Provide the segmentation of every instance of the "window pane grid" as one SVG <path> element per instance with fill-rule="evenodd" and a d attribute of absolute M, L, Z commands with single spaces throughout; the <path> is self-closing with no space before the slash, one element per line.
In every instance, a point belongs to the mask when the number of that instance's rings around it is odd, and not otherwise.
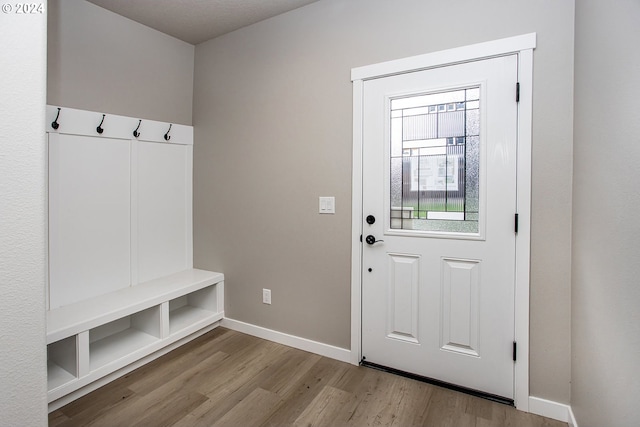
<path fill-rule="evenodd" d="M 391 201 L 391 229 L 478 233 L 479 155 L 479 87 L 393 99 L 391 103 L 391 180 L 390 185 Z"/>

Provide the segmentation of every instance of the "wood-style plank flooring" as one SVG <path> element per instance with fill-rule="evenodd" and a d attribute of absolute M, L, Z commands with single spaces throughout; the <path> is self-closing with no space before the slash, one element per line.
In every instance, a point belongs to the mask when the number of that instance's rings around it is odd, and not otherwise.
<path fill-rule="evenodd" d="M 560 427 L 568 424 L 518 411 L 512 407 L 364 367 L 355 366 L 222 328 L 218 328 L 109 384 L 51 413 L 48 418 L 50 427 L 87 426 L 115 427 L 120 426 L 244 426 L 408 426 L 495 427 L 502 426 L 535 427 L 539 426 Z"/>

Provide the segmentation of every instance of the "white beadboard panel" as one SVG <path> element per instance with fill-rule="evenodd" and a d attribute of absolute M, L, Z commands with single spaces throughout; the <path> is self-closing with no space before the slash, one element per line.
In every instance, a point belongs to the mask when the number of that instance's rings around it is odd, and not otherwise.
<path fill-rule="evenodd" d="M 413 343 L 419 343 L 418 330 L 418 292 L 420 280 L 420 256 L 404 254 L 389 254 L 388 259 L 390 276 L 388 294 L 387 333 L 388 337 Z"/>
<path fill-rule="evenodd" d="M 134 227 L 137 231 L 137 244 L 138 248 L 137 259 L 137 272 L 139 281 L 144 282 L 181 271 L 191 267 L 188 262 L 191 239 L 189 225 L 191 217 L 191 205 L 187 203 L 189 194 L 191 194 L 191 173 L 188 160 L 191 153 L 189 147 L 181 145 L 174 145 L 144 142 L 137 142 L 137 155 L 138 159 L 137 172 L 137 222 Z"/>
<path fill-rule="evenodd" d="M 125 288 L 130 285 L 130 142 L 125 140 L 109 139 L 77 135 L 49 134 L 49 215 L 50 309 L 56 308 Z"/>
<path fill-rule="evenodd" d="M 140 144 L 136 141 L 132 141 L 130 154 L 131 170 L 130 184 L 131 200 L 130 223 L 130 233 L 131 237 L 130 242 L 130 259 L 131 271 L 130 283 L 133 287 L 139 283 L 138 272 L 138 225 L 139 221 L 138 202 L 139 195 L 138 194 L 139 187 L 138 182 L 138 168 L 139 158 L 138 153 Z"/>
<path fill-rule="evenodd" d="M 474 356 L 479 356 L 478 340 L 479 322 L 479 312 L 478 301 L 480 278 L 480 262 L 471 260 L 448 259 L 444 258 L 442 262 L 442 295 L 441 348 L 447 350 Z"/>

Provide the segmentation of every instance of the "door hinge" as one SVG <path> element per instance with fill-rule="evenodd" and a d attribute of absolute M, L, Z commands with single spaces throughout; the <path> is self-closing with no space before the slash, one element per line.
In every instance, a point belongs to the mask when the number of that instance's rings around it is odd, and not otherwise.
<path fill-rule="evenodd" d="M 520 98 L 520 84 L 518 81 L 516 84 L 516 102 L 519 102 Z"/>
<path fill-rule="evenodd" d="M 515 341 L 513 342 L 512 357 L 514 362 L 516 362 L 517 356 L 517 343 Z"/>
<path fill-rule="evenodd" d="M 360 238 L 360 242 L 363 242 L 363 236 L 361 233 Z"/>
<path fill-rule="evenodd" d="M 514 231 L 517 235 L 518 232 L 519 224 L 519 217 L 518 213 L 515 214 L 514 225 Z"/>

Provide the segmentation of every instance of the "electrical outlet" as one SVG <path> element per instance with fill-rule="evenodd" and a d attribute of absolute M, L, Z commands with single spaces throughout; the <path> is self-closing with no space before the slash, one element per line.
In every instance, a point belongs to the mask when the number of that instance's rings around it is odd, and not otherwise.
<path fill-rule="evenodd" d="M 266 304 L 271 304 L 271 290 L 269 289 L 263 289 L 263 303 Z"/>

